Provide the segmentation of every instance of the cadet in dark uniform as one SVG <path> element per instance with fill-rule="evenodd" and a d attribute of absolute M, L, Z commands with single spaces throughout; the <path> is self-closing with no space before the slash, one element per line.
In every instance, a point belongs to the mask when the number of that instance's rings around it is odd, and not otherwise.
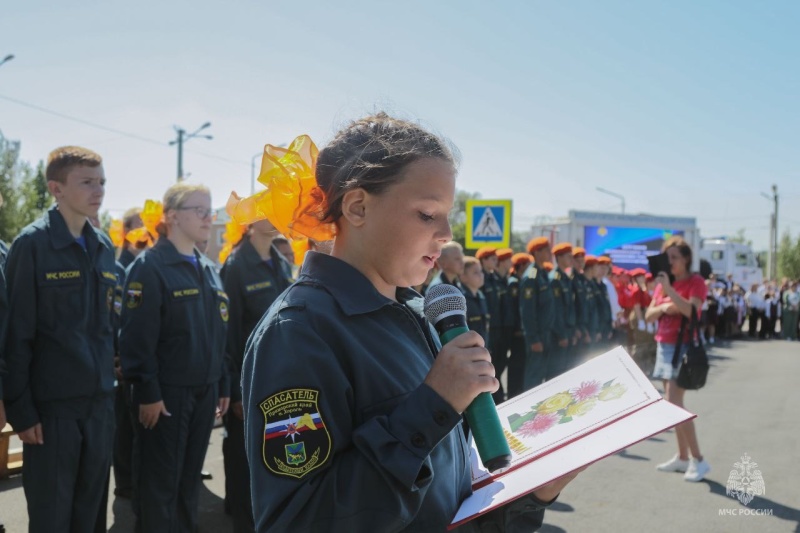
<path fill-rule="evenodd" d="M 8 314 L 8 305 L 7 292 L 3 268 L 0 268 L 0 429 L 4 427 L 7 423 L 3 399 L 3 379 L 5 375 L 5 367 L 4 356 Z"/>
<path fill-rule="evenodd" d="M 195 249 L 194 243 L 209 238 L 213 212 L 208 188 L 180 182 L 166 191 L 164 198 L 164 221 L 157 244 L 137 258 L 128 271 L 123 302 L 120 344 L 123 375 L 132 383 L 134 412 L 138 412 L 134 449 L 134 468 L 135 474 L 134 505 L 142 532 L 193 532 L 197 530 L 197 511 L 201 472 L 216 409 L 219 415 L 226 413 L 230 393 L 227 366 L 224 358 L 226 329 L 229 318 L 228 300 L 214 264 Z"/>
<path fill-rule="evenodd" d="M 8 335 L 5 354 L 8 371 L 4 382 L 6 407 L 9 420 L 23 442 L 23 484 L 28 506 L 29 532 L 90 532 L 94 530 L 110 469 L 114 426 L 113 400 L 114 358 L 113 302 L 116 279 L 113 247 L 109 239 L 90 224 L 88 219 L 96 216 L 104 196 L 105 179 L 100 155 L 81 147 L 62 147 L 50 153 L 46 173 L 48 188 L 57 202 L 42 218 L 25 228 L 12 244 L 6 266 L 9 301 Z"/>
<path fill-rule="evenodd" d="M 526 355 L 526 345 L 522 328 L 520 316 L 519 287 L 519 279 L 533 261 L 533 257 L 525 252 L 512 255 L 512 269 L 509 274 L 508 285 L 504 300 L 504 312 L 506 317 L 510 317 L 512 325 L 510 339 L 510 355 L 508 361 L 507 381 L 508 391 L 508 400 L 524 392 L 524 378 Z"/>
<path fill-rule="evenodd" d="M 485 282 L 485 273 L 482 269 L 479 260 L 473 257 L 466 257 L 464 260 L 464 269 L 461 277 L 462 291 L 465 297 L 467 306 L 467 324 L 470 330 L 475 331 L 480 334 L 484 341 L 485 345 L 489 345 L 490 341 L 490 322 L 491 318 L 488 305 L 487 299 L 481 289 Z"/>
<path fill-rule="evenodd" d="M 580 365 L 583 361 L 584 356 L 588 353 L 590 344 L 592 339 L 588 328 L 589 316 L 590 296 L 588 288 L 588 281 L 584 273 L 584 269 L 586 257 L 585 249 L 581 247 L 573 247 L 573 266 L 571 277 L 575 294 L 576 318 L 576 331 L 577 343 L 573 351 L 573 359 L 570 363 L 570 369 Z"/>
<path fill-rule="evenodd" d="M 597 265 L 595 268 L 594 279 L 600 298 L 597 302 L 599 331 L 601 338 L 598 345 L 599 352 L 605 351 L 609 346 L 613 338 L 614 332 L 613 324 L 614 320 L 608 289 L 603 280 L 608 273 L 611 263 L 610 258 L 603 256 L 597 258 Z"/>
<path fill-rule="evenodd" d="M 464 265 L 464 257 L 463 248 L 459 242 L 451 241 L 446 244 L 441 250 L 441 256 L 437 259 L 437 264 L 441 270 L 439 274 L 435 276 L 428 285 L 429 288 L 440 283 L 450 284 L 462 290 L 462 288 L 459 277 L 463 271 Z"/>
<path fill-rule="evenodd" d="M 599 354 L 603 336 L 600 328 L 600 318 L 602 299 L 602 295 L 595 279 L 597 264 L 597 257 L 588 254 L 585 258 L 583 271 L 587 281 L 586 287 L 587 291 L 587 327 L 591 341 L 584 357 L 585 358 Z"/>
<path fill-rule="evenodd" d="M 574 353 L 577 343 L 577 322 L 574 283 L 567 273 L 573 266 L 572 246 L 568 243 L 558 243 L 553 248 L 553 253 L 557 266 L 550 276 L 553 286 L 556 303 L 556 344 L 548 369 L 548 380 L 570 369 L 574 359 Z"/>
<path fill-rule="evenodd" d="M 133 479 L 132 466 L 134 431 L 136 420 L 133 419 L 131 409 L 131 385 L 122 377 L 121 365 L 117 356 L 115 363 L 116 378 L 118 383 L 115 394 L 115 410 L 116 428 L 114 441 L 113 464 L 115 484 L 114 494 L 119 497 L 131 498 L 133 490 Z M 132 244 L 124 239 L 118 260 L 117 274 L 118 278 L 115 301 L 116 322 L 117 326 L 116 330 L 118 336 L 122 301 L 123 289 L 125 282 L 125 272 L 128 267 L 146 246 L 146 242 Z M 141 208 L 131 208 L 124 213 L 122 223 L 124 237 L 132 230 L 142 227 Z"/>
<path fill-rule="evenodd" d="M 223 441 L 223 452 L 226 480 L 226 497 L 233 519 L 235 533 L 254 531 L 249 469 L 245 452 L 243 414 L 241 388 L 241 371 L 247 339 L 274 300 L 292 283 L 290 265 L 279 252 L 274 242 L 278 232 L 267 219 L 252 224 L 247 234 L 222 268 L 221 277 L 230 302 L 227 341 L 227 351 L 231 365 L 231 408 L 225 416 L 226 437 Z"/>
<path fill-rule="evenodd" d="M 525 367 L 524 389 L 529 390 L 547 379 L 549 359 L 553 346 L 555 319 L 555 300 L 548 274 L 543 265 L 551 259 L 550 243 L 546 237 L 539 237 L 531 240 L 526 247 L 534 259 L 534 264 L 530 265 L 520 281 L 520 318 L 525 337 L 527 353 Z"/>
<path fill-rule="evenodd" d="M 249 340 L 245 358 L 243 387 L 247 449 L 251 472 L 256 531 L 322 531 L 327 532 L 444 531 L 463 499 L 471 493 L 469 454 L 462 428 L 461 414 L 479 392 L 494 392 L 498 387 L 488 353 L 478 333 L 466 332 L 441 349 L 422 312 L 419 294 L 406 288 L 422 282 L 444 244 L 452 238 L 447 216 L 454 202 L 455 167 L 446 144 L 416 125 L 381 114 L 350 124 L 319 155 L 316 179 L 324 195 L 320 205 L 323 222 L 336 224 L 337 235 L 331 257 L 309 251 L 297 281 L 274 303 Z M 546 501 L 554 497 L 566 479 L 535 494 Z M 538 510 L 545 504 L 532 499 L 525 502 Z"/>

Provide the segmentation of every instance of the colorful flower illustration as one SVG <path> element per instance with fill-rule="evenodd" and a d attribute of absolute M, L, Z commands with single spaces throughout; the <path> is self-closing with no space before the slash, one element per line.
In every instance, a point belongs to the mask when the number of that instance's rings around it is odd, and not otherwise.
<path fill-rule="evenodd" d="M 511 414 L 508 418 L 512 434 L 517 434 L 523 437 L 534 437 L 546 432 L 557 425 L 571 422 L 574 418 L 584 416 L 593 410 L 599 401 L 611 401 L 621 398 L 627 391 L 626 387 L 613 379 L 602 384 L 595 380 L 582 382 L 578 387 L 557 393 L 531 407 L 528 412 Z"/>
<path fill-rule="evenodd" d="M 575 400 L 579 402 L 593 397 L 597 395 L 600 391 L 601 387 L 600 383 L 594 380 L 586 382 L 582 382 L 580 386 L 572 391 L 572 395 L 574 396 Z"/>
<path fill-rule="evenodd" d="M 608 401 L 620 398 L 625 394 L 626 388 L 621 384 L 617 383 L 601 391 L 598 397 L 601 401 Z"/>
<path fill-rule="evenodd" d="M 573 402 L 574 398 L 569 392 L 561 392 L 549 398 L 540 404 L 537 410 L 538 413 L 545 414 L 549 414 L 557 412 L 560 410 L 565 408 Z"/>
<path fill-rule="evenodd" d="M 584 400 L 573 404 L 568 407 L 566 412 L 566 416 L 572 418 L 578 416 L 582 416 L 586 414 L 591 411 L 597 402 L 597 398 L 588 398 Z"/>
<path fill-rule="evenodd" d="M 517 432 L 521 435 L 527 437 L 534 437 L 549 430 L 552 427 L 558 424 L 561 418 L 562 417 L 555 413 L 540 413 L 532 419 L 524 423 Z"/>

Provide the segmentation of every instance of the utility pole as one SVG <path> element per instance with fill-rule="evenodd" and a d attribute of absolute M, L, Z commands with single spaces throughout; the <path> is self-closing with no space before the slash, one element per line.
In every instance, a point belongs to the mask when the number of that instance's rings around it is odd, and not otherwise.
<path fill-rule="evenodd" d="M 202 126 L 192 133 L 187 135 L 186 131 L 178 126 L 174 126 L 177 134 L 177 138 L 169 143 L 170 146 L 177 145 L 178 150 L 177 171 L 177 180 L 178 182 L 182 181 L 184 177 L 183 168 L 183 144 L 189 140 L 196 137 L 203 138 L 210 140 L 214 138 L 210 135 L 199 135 L 199 132 L 211 126 L 210 122 L 206 122 Z"/>
<path fill-rule="evenodd" d="M 768 275 L 771 280 L 777 280 L 778 230 L 778 218 L 779 198 L 777 190 L 777 185 L 772 184 L 772 195 L 762 193 L 762 196 L 769 200 L 773 203 L 773 212 L 770 217 L 770 244 L 768 266 Z"/>

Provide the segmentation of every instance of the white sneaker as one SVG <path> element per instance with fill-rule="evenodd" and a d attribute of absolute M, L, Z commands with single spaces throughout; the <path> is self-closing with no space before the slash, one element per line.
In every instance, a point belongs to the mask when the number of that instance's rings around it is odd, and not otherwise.
<path fill-rule="evenodd" d="M 704 479 L 705 475 L 709 472 L 711 468 L 707 461 L 703 460 L 698 462 L 694 457 L 689 460 L 689 465 L 684 476 L 685 481 L 694 482 L 698 482 Z"/>
<path fill-rule="evenodd" d="M 657 465 L 657 470 L 665 472 L 686 472 L 689 466 L 690 462 L 689 460 L 681 460 L 677 453 L 672 459 L 667 462 Z"/>

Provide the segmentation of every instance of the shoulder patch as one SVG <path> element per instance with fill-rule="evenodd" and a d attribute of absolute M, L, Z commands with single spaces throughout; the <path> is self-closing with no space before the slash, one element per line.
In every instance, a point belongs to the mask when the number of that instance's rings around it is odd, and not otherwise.
<path fill-rule="evenodd" d="M 133 282 L 128 285 L 125 297 L 126 303 L 126 307 L 129 309 L 134 309 L 139 307 L 142 303 L 143 295 L 142 288 L 142 284 L 137 282 Z"/>
<path fill-rule="evenodd" d="M 296 388 L 283 390 L 268 397 L 258 405 L 264 416 L 264 436 L 262 452 L 262 461 L 267 470 L 276 475 L 301 479 L 313 471 L 326 464 L 330 458 L 332 446 L 332 439 L 323 419 L 319 404 L 319 389 Z"/>

